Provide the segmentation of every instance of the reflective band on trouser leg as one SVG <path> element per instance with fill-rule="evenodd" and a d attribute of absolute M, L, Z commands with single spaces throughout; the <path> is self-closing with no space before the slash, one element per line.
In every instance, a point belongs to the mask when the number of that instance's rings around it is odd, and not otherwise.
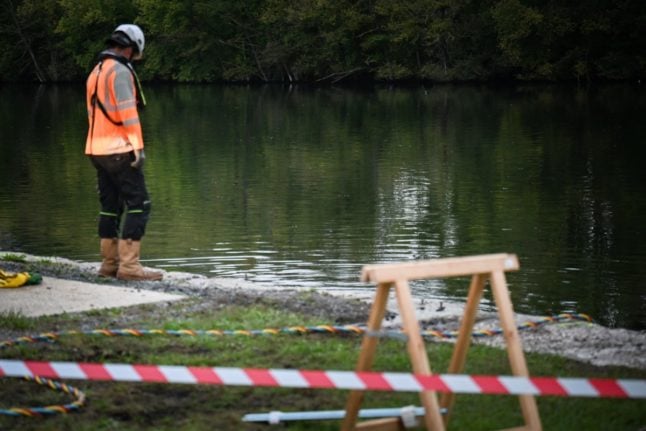
<path fill-rule="evenodd" d="M 99 213 L 98 232 L 100 238 L 113 238 L 118 237 L 119 221 L 119 214 L 102 211 Z"/>
<path fill-rule="evenodd" d="M 141 240 L 145 233 L 145 229 L 148 221 L 151 208 L 151 204 L 150 201 L 145 201 L 142 208 L 131 208 L 126 212 L 122 238 L 125 239 L 131 239 L 137 241 Z"/>

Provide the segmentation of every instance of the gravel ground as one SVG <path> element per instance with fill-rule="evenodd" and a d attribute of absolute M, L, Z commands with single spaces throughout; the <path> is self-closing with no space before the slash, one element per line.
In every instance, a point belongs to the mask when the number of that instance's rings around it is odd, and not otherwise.
<path fill-rule="evenodd" d="M 179 293 L 198 298 L 198 301 L 185 301 L 181 306 L 176 303 L 161 303 L 151 311 L 151 307 L 129 307 L 116 324 L 123 326 L 141 319 L 140 313 L 146 313 L 146 317 L 158 313 L 160 319 L 221 308 L 231 304 L 244 305 L 263 304 L 320 318 L 322 323 L 335 324 L 362 324 L 366 322 L 369 312 L 372 292 L 341 291 L 319 292 L 310 290 L 268 289 L 243 280 L 209 278 L 199 275 L 167 271 L 162 282 L 134 282 L 122 283 L 115 280 L 107 283 L 170 293 Z M 612 329 L 582 321 L 543 325 L 538 328 L 520 331 L 524 351 L 558 355 L 600 366 L 624 366 L 646 370 L 646 331 L 634 331 L 623 329 Z M 0 269 L 11 271 L 32 270 L 48 276 L 90 282 L 97 282 L 96 274 L 97 264 L 83 263 L 57 258 L 47 258 L 47 263 L 43 263 L 43 257 L 20 255 L 26 259 L 27 263 L 0 262 Z M 458 330 L 463 304 L 458 303 L 441 304 L 444 310 L 440 312 L 421 298 L 414 298 L 418 314 L 423 327 L 441 330 Z M 477 329 L 498 327 L 495 313 L 478 312 Z M 399 323 L 395 305 L 391 301 L 384 325 L 393 329 Z M 504 347 L 504 338 L 500 336 L 478 338 L 475 342 L 497 347 Z M 83 320 L 84 329 L 92 329 L 98 324 L 89 312 L 87 318 Z M 516 314 L 518 323 L 539 317 Z M 15 335 L 0 328 L 0 339 Z"/>

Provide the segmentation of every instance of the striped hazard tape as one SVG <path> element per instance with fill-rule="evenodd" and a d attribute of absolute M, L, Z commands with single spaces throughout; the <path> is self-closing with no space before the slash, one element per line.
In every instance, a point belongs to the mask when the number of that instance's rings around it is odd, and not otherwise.
<path fill-rule="evenodd" d="M 338 389 L 376 391 L 418 392 L 429 391 L 480 394 L 502 394 L 517 395 L 526 394 L 540 396 L 646 398 L 646 380 L 634 379 L 598 379 L 502 376 L 477 376 L 442 374 L 427 375 L 393 372 L 368 372 L 272 369 L 252 369 L 221 367 L 193 367 L 181 366 L 113 364 L 0 360 L 0 377 L 16 377 L 35 376 L 64 379 L 170 383 L 303 388 Z"/>

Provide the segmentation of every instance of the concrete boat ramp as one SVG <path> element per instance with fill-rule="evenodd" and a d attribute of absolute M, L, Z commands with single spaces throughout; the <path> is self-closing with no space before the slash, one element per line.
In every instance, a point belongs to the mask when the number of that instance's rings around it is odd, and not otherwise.
<path fill-rule="evenodd" d="M 33 317 L 87 311 L 97 309 L 102 309 L 184 299 L 187 296 L 148 290 L 61 279 L 44 276 L 41 284 L 23 286 L 18 288 L 6 289 L 0 289 L 0 313 L 18 313 L 24 316 Z"/>

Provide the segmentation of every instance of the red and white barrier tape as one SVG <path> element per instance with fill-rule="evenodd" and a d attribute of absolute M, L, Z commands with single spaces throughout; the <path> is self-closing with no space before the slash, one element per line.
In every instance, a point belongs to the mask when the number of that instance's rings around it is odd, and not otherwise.
<path fill-rule="evenodd" d="M 196 384 L 334 389 L 378 391 L 415 392 L 430 391 L 479 394 L 494 394 L 584 397 L 646 398 L 646 380 L 634 379 L 599 379 L 499 376 L 476 376 L 443 374 L 427 375 L 393 372 L 365 372 L 280 369 L 252 369 L 221 367 L 202 367 L 61 362 L 49 362 L 10 360 L 0 360 L 0 377 L 40 376 L 50 378 L 65 379 Z"/>

